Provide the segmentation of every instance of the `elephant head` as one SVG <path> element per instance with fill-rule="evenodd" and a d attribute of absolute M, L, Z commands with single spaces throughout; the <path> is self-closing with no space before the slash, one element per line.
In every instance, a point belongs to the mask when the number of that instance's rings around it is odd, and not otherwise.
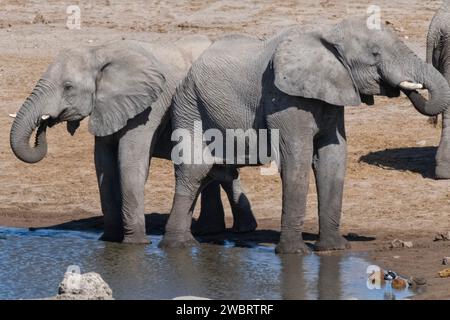
<path fill-rule="evenodd" d="M 43 159 L 47 153 L 46 128 L 62 121 L 68 121 L 68 130 L 73 134 L 82 119 L 89 116 L 89 131 L 96 136 L 105 136 L 115 133 L 126 125 L 128 120 L 147 109 L 156 100 L 163 89 L 166 81 L 164 74 L 161 69 L 153 56 L 136 42 L 122 41 L 103 46 L 63 51 L 48 68 L 18 112 L 12 126 L 10 134 L 10 144 L 15 155 L 24 162 L 35 163 Z M 37 135 L 34 144 L 30 147 L 30 138 L 35 130 Z"/>
<path fill-rule="evenodd" d="M 402 91 L 407 95 L 416 109 L 422 114 L 432 116 L 444 112 L 450 104 L 450 89 L 448 83 L 434 67 L 424 62 L 411 51 L 388 26 L 382 25 L 377 29 L 369 29 L 365 20 L 359 19 L 350 19 L 343 22 L 329 29 L 308 35 L 297 32 L 290 33 L 278 46 L 274 59 L 275 85 L 282 91 L 290 95 L 318 99 L 335 105 L 356 106 L 363 102 L 373 105 L 373 96 L 380 95 L 395 97 Z M 428 89 L 430 99 L 426 100 L 415 90 Z M 446 157 L 450 158 L 450 149 Z"/>

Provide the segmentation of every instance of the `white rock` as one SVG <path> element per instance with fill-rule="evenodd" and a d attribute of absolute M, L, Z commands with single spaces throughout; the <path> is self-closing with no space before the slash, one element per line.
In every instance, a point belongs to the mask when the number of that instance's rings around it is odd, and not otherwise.
<path fill-rule="evenodd" d="M 426 145 L 426 141 L 425 140 L 421 140 L 421 141 L 416 142 L 416 145 L 421 146 L 425 146 Z"/>
<path fill-rule="evenodd" d="M 64 276 L 63 281 L 59 284 L 58 294 L 56 297 L 57 300 L 111 300 L 113 299 L 111 287 L 104 281 L 100 275 L 94 272 L 83 274 L 68 272 Z"/>

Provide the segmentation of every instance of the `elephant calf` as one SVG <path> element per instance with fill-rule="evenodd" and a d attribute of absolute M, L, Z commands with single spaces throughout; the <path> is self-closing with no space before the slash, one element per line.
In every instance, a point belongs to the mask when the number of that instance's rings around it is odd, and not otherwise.
<path fill-rule="evenodd" d="M 102 240 L 132 243 L 146 243 L 144 208 L 144 188 L 152 155 L 170 160 L 170 106 L 176 86 L 184 77 L 192 62 L 211 43 L 206 37 L 196 36 L 182 39 L 172 44 L 149 43 L 133 41 L 119 41 L 100 46 L 63 51 L 48 68 L 18 112 L 11 129 L 10 142 L 14 154 L 24 162 L 35 163 L 44 158 L 47 151 L 46 128 L 66 120 L 69 133 L 74 134 L 82 119 L 89 116 L 89 130 L 95 137 L 95 164 L 105 225 Z M 220 183 L 224 188 L 230 200 L 235 220 L 235 231 L 250 231 L 256 229 L 256 222 L 251 212 L 250 205 L 242 190 L 238 177 L 232 181 L 214 182 L 205 190 L 201 216 L 199 220 L 199 230 L 204 233 L 219 232 L 225 228 L 220 193 Z M 36 144 L 31 148 L 28 141 L 36 129 Z"/>

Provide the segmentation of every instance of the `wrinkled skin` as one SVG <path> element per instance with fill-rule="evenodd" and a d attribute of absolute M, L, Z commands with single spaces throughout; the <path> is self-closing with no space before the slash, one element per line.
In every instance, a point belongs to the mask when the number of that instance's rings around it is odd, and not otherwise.
<path fill-rule="evenodd" d="M 442 73 L 445 79 L 450 83 L 450 0 L 445 0 L 442 5 L 433 18 L 429 28 L 427 39 L 427 51 L 426 60 Z M 450 113 L 444 112 L 442 119 L 442 128 L 441 139 L 436 157 L 436 162 L 435 175 L 437 179 L 450 179 Z"/>
<path fill-rule="evenodd" d="M 12 150 L 19 159 L 28 163 L 36 163 L 45 157 L 47 151 L 46 128 L 66 120 L 69 133 L 74 134 L 82 119 L 89 117 L 89 130 L 95 137 L 95 164 L 105 225 L 102 240 L 131 243 L 146 243 L 144 208 L 144 186 L 148 176 L 149 167 L 152 156 L 169 159 L 171 154 L 171 130 L 169 109 L 176 86 L 185 75 L 192 62 L 211 43 L 206 37 L 194 36 L 181 39 L 172 45 L 131 41 L 119 41 L 96 47 L 84 48 L 61 53 L 49 67 L 19 111 L 11 129 L 10 139 Z M 213 182 L 205 191 L 209 195 L 202 208 L 202 214 L 197 227 L 198 233 L 210 233 L 223 231 L 225 227 L 223 209 L 220 197 L 220 184 L 224 187 L 230 199 L 233 213 L 237 215 L 235 231 L 253 231 L 256 227 L 256 222 L 251 212 L 250 206 L 240 186 L 238 178 L 234 181 Z M 30 147 L 29 140 L 36 129 L 36 143 Z"/>
<path fill-rule="evenodd" d="M 319 212 L 319 239 L 315 246 L 316 250 L 346 249 L 349 245 L 339 233 L 347 152 L 344 122 L 344 106 L 357 106 L 362 102 L 373 103 L 373 96 L 378 95 L 397 97 L 403 89 L 419 112 L 429 115 L 435 115 L 444 111 L 450 103 L 449 86 L 436 69 L 419 59 L 386 25 L 380 30 L 367 30 L 366 21 L 357 19 L 345 21 L 333 27 L 310 33 L 303 33 L 298 28 L 290 29 L 264 42 L 250 37 L 240 36 L 228 36 L 217 41 L 196 61 L 174 97 L 172 124 L 174 129 L 186 129 L 192 134 L 192 122 L 201 120 L 203 129 L 217 128 L 226 137 L 225 130 L 230 128 L 251 129 L 278 129 L 280 137 L 280 159 L 282 186 L 282 209 L 280 241 L 276 248 L 277 253 L 305 253 L 310 251 L 301 238 L 307 200 L 309 173 L 312 165 L 316 181 Z M 237 166 L 228 162 L 224 165 L 190 165 L 185 162 L 175 166 L 176 182 L 176 192 L 171 213 L 160 247 L 181 247 L 194 243 L 189 231 L 189 209 L 195 201 L 196 194 L 207 180 L 219 173 L 230 172 Z M 431 98 L 427 102 L 414 88 L 427 87 Z"/>

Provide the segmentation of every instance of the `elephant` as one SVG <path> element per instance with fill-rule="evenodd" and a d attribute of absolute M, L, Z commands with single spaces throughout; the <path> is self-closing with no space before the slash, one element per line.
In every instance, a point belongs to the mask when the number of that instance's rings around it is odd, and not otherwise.
<path fill-rule="evenodd" d="M 450 102 L 449 85 L 438 71 L 417 56 L 399 38 L 388 25 L 381 24 L 379 28 L 369 28 L 366 19 L 354 18 L 307 32 L 297 25 L 268 39 L 262 40 L 244 35 L 230 35 L 217 40 L 196 60 L 175 93 L 172 111 L 172 125 L 174 132 L 184 133 L 193 140 L 200 127 L 204 135 L 210 129 L 218 131 L 224 139 L 223 145 L 233 144 L 249 130 L 253 130 L 260 140 L 266 139 L 260 132 L 261 128 L 279 136 L 279 166 L 282 188 L 282 204 L 280 240 L 275 249 L 276 253 L 310 253 L 310 248 L 303 242 L 302 233 L 306 208 L 310 168 L 314 172 L 318 196 L 319 238 L 313 249 L 320 251 L 348 249 L 350 244 L 339 234 L 347 154 L 344 114 L 344 106 L 357 106 L 364 102 L 369 105 L 374 103 L 374 96 L 398 97 L 404 91 L 419 112 L 428 115 L 436 115 L 446 110 Z M 250 160 L 240 164 L 235 158 L 244 157 L 234 152 L 229 155 L 222 149 L 217 150 L 205 141 L 202 147 L 212 155 L 213 161 L 196 162 L 192 158 L 186 157 L 175 163 L 176 188 L 172 206 L 164 237 L 158 245 L 163 248 L 188 247 L 197 244 L 188 228 L 194 202 L 199 191 L 217 176 L 232 179 L 235 168 L 251 165 Z M 246 150 L 263 147 L 254 140 L 246 139 Z M 423 98 L 417 90 L 425 87 L 430 93 L 430 99 Z M 230 129 L 239 129 L 241 133 L 230 137 L 225 132 Z M 277 150 L 275 143 L 269 142 L 268 150 Z M 179 143 L 174 148 L 183 149 L 188 147 Z M 263 162 L 259 159 L 257 165 Z"/>
<path fill-rule="evenodd" d="M 73 136 L 83 118 L 89 117 L 88 129 L 95 137 L 94 158 L 104 220 L 104 231 L 100 240 L 129 243 L 147 243 L 144 210 L 144 186 L 148 177 L 150 162 L 153 156 L 170 160 L 171 143 L 170 105 L 176 86 L 183 78 L 192 62 L 211 42 L 207 37 L 198 35 L 183 38 L 173 43 L 145 42 L 126 40 L 61 52 L 40 79 L 32 92 L 18 111 L 10 131 L 10 145 L 16 157 L 27 163 L 35 163 L 43 159 L 47 152 L 46 129 L 61 122 L 67 122 L 67 129 Z M 256 221 L 251 211 L 250 203 L 244 193 L 237 174 L 233 181 L 215 181 L 204 193 L 202 209 L 197 226 L 198 231 L 219 232 L 225 230 L 224 215 L 220 195 L 220 185 L 227 192 L 234 218 L 233 231 L 246 232 L 256 229 Z M 35 145 L 30 147 L 29 140 L 36 130 Z"/>
<path fill-rule="evenodd" d="M 450 35 L 450 0 L 444 0 L 442 5 L 433 18 L 428 31 L 427 38 L 426 62 L 432 65 L 441 72 L 445 79 L 450 83 L 450 43 L 449 39 Z M 450 179 L 450 116 L 449 112 L 444 112 L 442 116 L 442 129 L 441 138 L 436 156 L 436 160 L 435 177 L 438 179 Z"/>

